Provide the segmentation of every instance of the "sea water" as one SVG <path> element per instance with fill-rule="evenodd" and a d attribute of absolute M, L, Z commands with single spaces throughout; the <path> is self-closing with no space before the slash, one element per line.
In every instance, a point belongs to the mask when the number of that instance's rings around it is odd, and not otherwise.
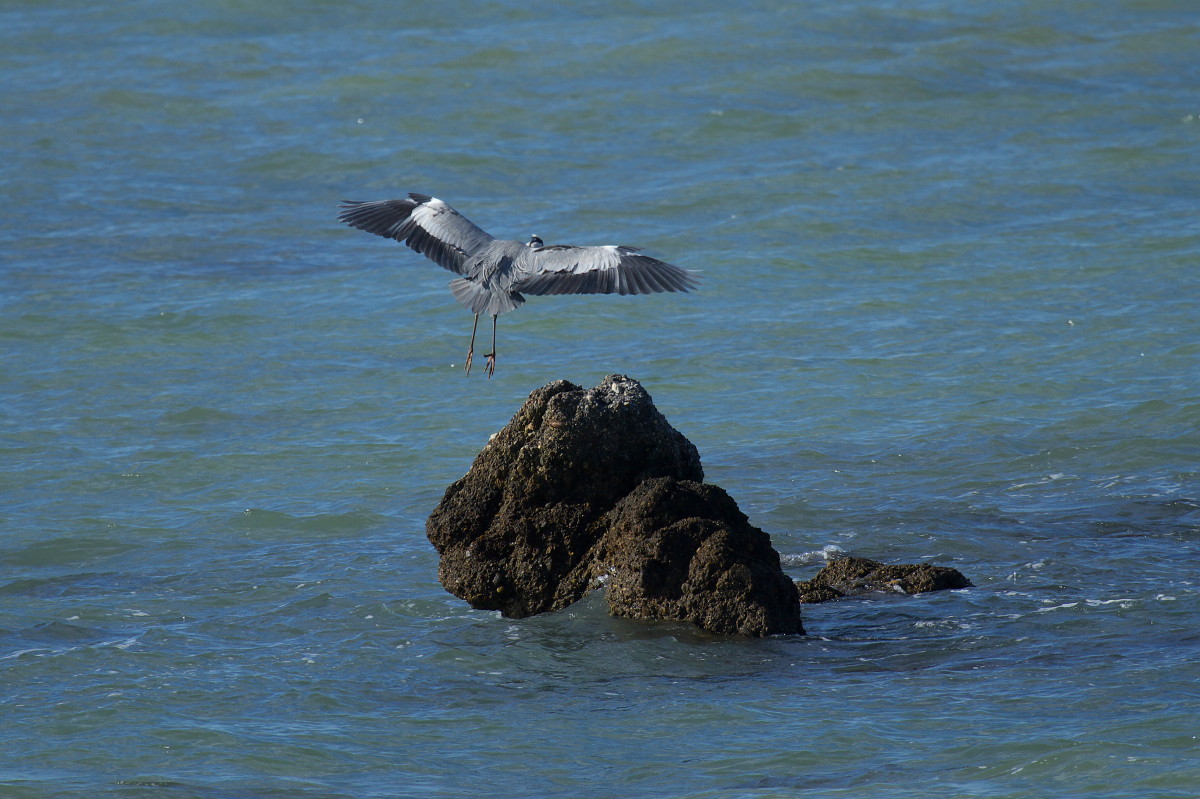
<path fill-rule="evenodd" d="M 0 796 L 337 797 L 1196 797 L 1200 780 L 1200 484 L 1199 14 L 1189 1 L 657 3 L 164 2 L 6 2 L 0 5 L 0 197 Z M 773 540 L 790 575 L 803 580 L 839 554 L 957 567 L 974 588 L 919 596 L 886 595 L 803 608 L 808 636 L 745 640 L 607 617 L 600 596 L 559 613 L 515 621 L 472 609 L 440 587 L 423 519 L 533 388 L 563 377 L 588 388 L 614 372 L 640 380 L 672 424 L 698 446 L 706 471 Z M 630 246 L 704 274 L 698 293 L 641 297 L 536 297 L 499 321 L 496 377 L 461 370 L 473 319 L 448 295 L 449 274 L 402 246 L 337 224 L 339 200 L 399 197 L 410 190 L 438 195 L 497 237 Z"/>

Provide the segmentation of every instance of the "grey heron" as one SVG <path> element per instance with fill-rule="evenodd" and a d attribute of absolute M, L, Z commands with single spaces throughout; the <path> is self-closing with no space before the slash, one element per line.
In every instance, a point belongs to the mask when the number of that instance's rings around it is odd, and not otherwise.
<path fill-rule="evenodd" d="M 489 379 L 495 371 L 496 317 L 525 303 L 523 294 L 540 295 L 601 293 L 625 295 L 685 291 L 696 288 L 699 274 L 641 254 L 639 248 L 617 245 L 590 246 L 546 245 L 536 234 L 527 242 L 495 239 L 441 200 L 425 194 L 409 193 L 407 198 L 375 201 L 343 201 L 338 220 L 352 227 L 401 242 L 458 276 L 448 284 L 455 299 L 476 315 L 465 367 L 469 375 L 479 317 L 483 312 L 492 316 L 492 350 L 486 356 Z"/>

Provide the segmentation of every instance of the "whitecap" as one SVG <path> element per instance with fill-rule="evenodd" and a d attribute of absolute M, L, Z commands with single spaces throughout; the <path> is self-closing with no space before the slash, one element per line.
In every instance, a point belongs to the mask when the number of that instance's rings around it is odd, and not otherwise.
<path fill-rule="evenodd" d="M 804 566 L 816 563 L 826 563 L 846 556 L 847 552 L 839 546 L 830 544 L 819 550 L 814 550 L 796 554 L 781 555 L 781 561 L 786 566 Z"/>

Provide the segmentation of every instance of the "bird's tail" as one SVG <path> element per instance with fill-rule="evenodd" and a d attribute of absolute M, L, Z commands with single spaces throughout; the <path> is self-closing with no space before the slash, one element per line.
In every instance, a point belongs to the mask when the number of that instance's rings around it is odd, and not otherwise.
<path fill-rule="evenodd" d="M 520 293 L 503 290 L 490 290 L 480 284 L 461 278 L 451 281 L 450 290 L 457 301 L 472 312 L 478 314 L 498 315 L 515 309 L 526 301 Z"/>

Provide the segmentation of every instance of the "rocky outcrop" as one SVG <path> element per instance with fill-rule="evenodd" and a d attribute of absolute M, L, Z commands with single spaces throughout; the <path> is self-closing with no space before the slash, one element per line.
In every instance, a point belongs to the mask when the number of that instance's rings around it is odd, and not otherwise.
<path fill-rule="evenodd" d="M 705 483 L 697 449 L 665 420 L 639 382 L 622 376 L 611 376 L 589 391 L 562 380 L 535 390 L 510 422 L 481 451 L 468 473 L 450 486 L 427 522 L 427 535 L 440 554 L 439 578 L 446 589 L 478 608 L 499 610 L 504 616 L 519 617 L 565 608 L 591 589 L 606 584 L 610 610 L 616 615 L 636 618 L 686 620 L 712 632 L 756 635 L 802 632 L 795 584 L 783 574 L 768 535 L 752 526 L 723 490 Z"/>
<path fill-rule="evenodd" d="M 867 558 L 847 557 L 832 562 L 824 567 L 810 580 L 796 583 L 802 602 L 810 604 L 833 600 L 848 596 L 882 591 L 913 594 L 931 591 L 971 587 L 972 583 L 956 569 L 926 564 L 906 565 L 887 565 Z"/>
<path fill-rule="evenodd" d="M 773 633 L 803 633 L 795 585 L 782 573 L 779 557 L 766 533 L 750 524 L 733 499 L 719 486 L 659 477 L 642 483 L 600 520 L 606 532 L 597 550 L 596 572 L 607 576 L 607 599 L 612 615 L 687 621 L 711 632 L 757 636 Z"/>

